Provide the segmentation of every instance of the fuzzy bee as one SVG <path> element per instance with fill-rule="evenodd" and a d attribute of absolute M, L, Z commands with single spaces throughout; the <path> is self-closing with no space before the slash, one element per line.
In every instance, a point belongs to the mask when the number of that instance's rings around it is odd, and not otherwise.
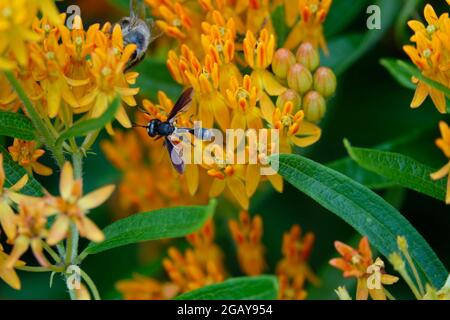
<path fill-rule="evenodd" d="M 136 44 L 136 50 L 130 58 L 126 67 L 127 70 L 139 64 L 145 57 L 146 52 L 151 42 L 158 38 L 161 33 L 157 34 L 153 19 L 147 17 L 146 6 L 143 0 L 130 0 L 130 17 L 124 17 L 117 23 L 121 26 L 124 44 L 125 46 L 129 44 Z"/>

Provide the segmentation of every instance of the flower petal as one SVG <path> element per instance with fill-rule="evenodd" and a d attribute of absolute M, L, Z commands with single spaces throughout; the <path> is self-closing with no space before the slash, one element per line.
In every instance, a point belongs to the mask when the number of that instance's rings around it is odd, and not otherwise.
<path fill-rule="evenodd" d="M 85 196 L 81 199 L 80 199 L 78 203 L 78 207 L 83 210 L 87 210 L 95 208 L 99 206 L 105 202 L 111 195 L 115 189 L 115 185 L 109 185 L 90 193 Z"/>

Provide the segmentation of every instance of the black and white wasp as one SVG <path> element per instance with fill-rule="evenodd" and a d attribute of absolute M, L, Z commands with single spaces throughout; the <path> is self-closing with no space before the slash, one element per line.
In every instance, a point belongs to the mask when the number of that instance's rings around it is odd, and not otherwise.
<path fill-rule="evenodd" d="M 202 141 L 210 141 L 213 137 L 213 133 L 210 129 L 200 128 L 182 128 L 176 126 L 176 120 L 179 115 L 187 110 L 191 105 L 193 94 L 193 89 L 188 87 L 181 95 L 170 112 L 165 122 L 158 119 L 153 119 L 145 126 L 135 125 L 135 127 L 142 127 L 147 129 L 148 135 L 156 140 L 163 138 L 164 140 L 164 144 L 169 154 L 169 156 L 174 167 L 181 175 L 185 170 L 185 164 L 183 158 L 182 147 L 180 147 L 180 143 L 175 144 L 174 141 L 183 141 L 183 134 L 189 134 Z"/>

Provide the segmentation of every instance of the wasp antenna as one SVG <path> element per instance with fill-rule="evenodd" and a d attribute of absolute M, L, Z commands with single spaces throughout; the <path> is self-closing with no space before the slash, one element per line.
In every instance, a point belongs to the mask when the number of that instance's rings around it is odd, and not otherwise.
<path fill-rule="evenodd" d="M 151 116 L 151 114 L 141 106 L 137 106 L 138 111 L 139 111 L 150 116 Z"/>
<path fill-rule="evenodd" d="M 132 123 L 132 127 L 134 128 L 138 127 L 139 128 L 147 128 L 147 126 L 134 123 Z"/>

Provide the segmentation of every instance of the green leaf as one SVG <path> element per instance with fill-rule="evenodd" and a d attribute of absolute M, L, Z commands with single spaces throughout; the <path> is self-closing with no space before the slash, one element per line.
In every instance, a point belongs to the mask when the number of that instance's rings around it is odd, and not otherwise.
<path fill-rule="evenodd" d="M 280 5 L 276 7 L 271 16 L 272 24 L 275 30 L 275 34 L 277 35 L 277 48 L 281 48 L 285 42 L 289 32 L 290 31 L 285 22 L 285 7 L 282 5 Z"/>
<path fill-rule="evenodd" d="M 13 112 L 0 112 L 0 135 L 2 135 L 20 139 L 29 141 L 37 139 L 36 138 L 35 130 L 31 122 L 25 115 Z"/>
<path fill-rule="evenodd" d="M 151 99 L 157 99 L 157 93 L 159 90 L 164 91 L 167 95 L 173 99 L 179 95 L 181 91 L 181 86 L 174 81 L 170 75 L 167 69 L 165 61 L 156 60 L 154 59 L 148 58 L 143 61 L 136 67 L 136 71 L 139 72 L 139 76 L 137 80 L 137 86 L 141 88 L 141 92 Z"/>
<path fill-rule="evenodd" d="M 12 159 L 8 151 L 0 145 L 0 151 L 3 155 L 3 166 L 5 173 L 5 177 L 6 187 L 10 187 L 20 180 L 23 176 L 28 174 L 26 170 Z M 33 177 L 29 176 L 28 182 L 25 187 L 19 192 L 26 195 L 40 197 L 44 195 L 43 191 L 44 189 Z"/>
<path fill-rule="evenodd" d="M 213 214 L 217 202 L 213 199 L 208 206 L 199 206 L 183 207 L 167 208 L 144 213 L 140 213 L 115 222 L 108 226 L 103 231 L 106 239 L 100 243 L 91 242 L 82 254 L 82 259 L 89 254 L 94 254 L 129 244 L 146 241 L 182 237 L 192 233 L 199 229 Z"/>
<path fill-rule="evenodd" d="M 351 159 L 352 158 L 347 157 L 346 158 L 340 159 L 329 164 L 326 166 L 341 173 L 349 177 L 363 185 L 371 189 L 385 189 L 396 184 L 388 179 L 365 169 L 360 166 Z"/>
<path fill-rule="evenodd" d="M 450 88 L 449 88 L 442 84 L 426 77 L 422 75 L 422 74 L 419 69 L 412 64 L 401 60 L 397 60 L 396 63 L 399 69 L 403 71 L 411 76 L 413 76 L 417 78 L 421 81 L 434 88 L 442 92 L 449 98 L 450 98 Z"/>
<path fill-rule="evenodd" d="M 416 265 L 431 284 L 436 287 L 441 287 L 448 273 L 442 263 L 424 239 L 404 217 L 393 207 L 374 192 L 340 173 L 299 155 L 280 155 L 278 159 L 272 155 L 272 165 L 279 168 L 279 172 L 288 182 L 345 221 L 361 234 L 368 236 L 371 244 L 385 256 L 397 251 L 396 239 L 398 235 L 406 237 L 410 245 L 411 255 Z"/>
<path fill-rule="evenodd" d="M 326 19 L 324 28 L 327 39 L 328 38 L 339 33 L 352 23 L 356 19 L 361 16 L 365 14 L 366 9 L 368 5 L 368 0 L 360 0 L 356 1 L 352 0 L 340 0 L 336 1 L 333 1 L 332 5 Z"/>
<path fill-rule="evenodd" d="M 79 122 L 68 129 L 61 134 L 56 141 L 56 145 L 58 146 L 62 144 L 64 140 L 73 137 L 77 137 L 86 135 L 91 132 L 102 128 L 109 123 L 115 118 L 117 111 L 121 103 L 120 97 L 116 97 L 108 108 L 100 117 Z"/>
<path fill-rule="evenodd" d="M 401 154 L 383 151 L 352 147 L 347 140 L 344 143 L 351 158 L 364 168 L 387 178 L 401 186 L 414 190 L 440 200 L 444 201 L 446 193 L 446 183 L 442 180 L 438 181 L 434 181 L 430 178 L 430 174 L 437 171 L 407 156 Z"/>
<path fill-rule="evenodd" d="M 177 297 L 176 300 L 273 300 L 277 298 L 278 294 L 278 283 L 276 277 L 272 276 L 259 276 L 257 277 L 248 277 L 232 278 L 220 283 L 211 285 L 189 292 L 183 294 Z"/>
<path fill-rule="evenodd" d="M 399 2 L 390 0 L 377 0 L 374 4 L 379 6 L 382 12 L 381 19 L 382 30 L 369 30 L 364 33 L 358 33 L 350 34 L 334 38 L 329 41 L 329 45 L 330 55 L 322 57 L 323 64 L 333 68 L 336 74 L 341 74 L 357 61 L 379 42 L 390 28 L 390 26 L 394 23 L 395 17 L 400 5 Z"/>
<path fill-rule="evenodd" d="M 414 90 L 416 89 L 416 85 L 414 85 L 411 81 L 411 75 L 409 74 L 404 70 L 400 68 L 397 64 L 397 60 L 393 59 L 380 59 L 380 64 L 386 68 L 394 79 L 400 84 L 404 87 L 410 89 Z"/>
<path fill-rule="evenodd" d="M 129 12 L 129 1 L 131 0 L 108 0 L 108 2 L 122 10 Z"/>

